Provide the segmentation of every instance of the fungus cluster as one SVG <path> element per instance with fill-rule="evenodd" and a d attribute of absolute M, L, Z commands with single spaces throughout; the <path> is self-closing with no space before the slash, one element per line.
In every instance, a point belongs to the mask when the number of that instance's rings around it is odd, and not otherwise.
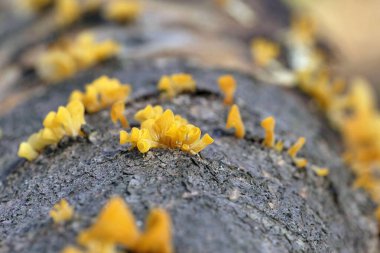
<path fill-rule="evenodd" d="M 188 92 L 195 92 L 196 88 L 196 83 L 193 79 L 191 75 L 182 73 L 177 73 L 179 74 L 174 74 L 170 76 L 162 76 L 157 86 L 157 88 L 167 96 L 167 97 L 172 98 L 176 96 L 181 93 Z"/>
<path fill-rule="evenodd" d="M 100 42 L 96 41 L 94 34 L 86 32 L 82 32 L 75 39 L 63 42 L 53 46 L 41 54 L 36 63 L 36 68 L 40 77 L 47 81 L 59 81 L 73 75 L 80 70 L 88 68 L 98 63 L 99 62 L 115 56 L 119 50 L 119 44 L 112 40 L 106 40 Z"/>
<path fill-rule="evenodd" d="M 80 233 L 77 238 L 77 242 L 84 250 L 78 247 L 69 246 L 63 249 L 62 253 L 81 253 L 85 252 L 92 253 L 99 252 L 103 253 L 110 252 L 119 252 L 118 249 L 122 248 L 135 253 L 169 253 L 173 252 L 172 243 L 172 226 L 169 214 L 164 210 L 160 208 L 152 209 L 147 217 L 144 231 L 140 231 L 136 224 L 135 218 L 128 206 L 121 197 L 112 197 L 100 212 L 94 224 Z"/>
<path fill-rule="evenodd" d="M 141 153 L 145 153 L 154 148 L 177 148 L 195 155 L 215 141 L 206 133 L 202 138 L 200 128 L 188 123 L 186 119 L 182 118 L 180 115 L 176 115 L 169 109 L 163 111 L 162 107 L 158 106 L 153 107 L 149 104 L 147 107 L 139 111 L 135 115 L 135 119 L 141 123 L 141 129 L 134 127 L 129 134 L 125 130 L 120 131 L 120 144 L 130 143 L 133 147 L 137 147 Z"/>
<path fill-rule="evenodd" d="M 278 44 L 262 38 L 257 38 L 259 39 L 254 39 L 251 44 L 251 53 L 255 63 L 260 67 L 264 67 L 268 66 L 271 62 L 277 58 L 280 52 L 280 50 Z"/>
<path fill-rule="evenodd" d="M 66 199 L 62 199 L 56 204 L 55 204 L 49 214 L 55 223 L 62 223 L 71 220 L 74 214 L 74 210 L 72 206 L 68 203 Z"/>
<path fill-rule="evenodd" d="M 102 76 L 85 86 L 85 93 L 78 90 L 73 91 L 69 99 L 71 101 L 81 101 L 83 104 L 87 112 L 92 113 L 102 110 L 111 106 L 117 102 L 125 102 L 131 91 L 130 85 L 122 85 L 118 79 L 110 78 L 106 76 Z M 113 108 L 115 119 L 121 119 L 122 124 L 127 124 L 121 117 L 118 113 L 123 109 L 121 104 L 115 106 L 115 108 Z"/>
<path fill-rule="evenodd" d="M 112 1 L 107 1 L 103 9 L 103 15 L 106 19 L 117 22 L 122 23 L 123 23 L 134 20 L 138 17 L 141 12 L 142 7 L 141 6 L 140 0 L 110 0 Z"/>
<path fill-rule="evenodd" d="M 105 1 L 99 0 L 26 0 L 21 1 L 22 8 L 28 11 L 37 12 L 50 5 L 54 5 L 54 16 L 56 23 L 60 26 L 68 26 L 79 20 L 82 16 L 90 12 L 100 12 L 105 19 L 121 23 L 134 20 L 140 15 L 142 8 L 140 0 L 109 0 Z"/>
<path fill-rule="evenodd" d="M 234 95 L 236 91 L 236 82 L 232 75 L 225 75 L 220 77 L 219 76 L 218 83 L 219 87 L 222 92 L 223 92 L 224 96 L 224 104 L 229 105 L 233 104 L 234 99 Z"/>
<path fill-rule="evenodd" d="M 84 111 L 84 107 L 82 103 L 78 101 L 71 101 L 66 107 L 62 106 L 59 107 L 57 112 L 49 112 L 46 116 L 43 122 L 44 128 L 37 132 L 31 135 L 26 142 L 22 142 L 19 147 L 18 154 L 19 157 L 25 158 L 30 161 L 35 159 L 44 148 L 49 145 L 56 144 L 65 136 L 76 137 L 81 134 L 81 126 L 85 124 Z"/>

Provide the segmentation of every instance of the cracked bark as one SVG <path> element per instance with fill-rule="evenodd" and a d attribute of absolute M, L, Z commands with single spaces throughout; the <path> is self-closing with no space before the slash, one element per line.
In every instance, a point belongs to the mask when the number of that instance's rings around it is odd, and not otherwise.
<path fill-rule="evenodd" d="M 373 206 L 363 192 L 351 189 L 352 176 L 340 159 L 341 147 L 337 136 L 327 125 L 313 104 L 295 91 L 263 84 L 242 71 L 227 69 L 222 66 L 212 68 L 185 59 L 172 57 L 152 56 L 134 60 L 123 56 L 80 73 L 73 78 L 53 86 L 42 86 L 33 73 L 30 80 L 18 79 L 18 87 L 24 87 L 33 82 L 39 91 L 27 96 L 25 101 L 0 118 L 3 136 L 0 142 L 0 173 L 1 177 L 0 202 L 0 252 L 59 252 L 65 245 L 73 243 L 78 232 L 89 225 L 107 199 L 114 194 L 120 195 L 128 202 L 141 225 L 150 207 L 161 206 L 168 210 L 173 220 L 174 230 L 174 245 L 177 252 L 376 252 L 378 247 L 377 226 L 372 215 Z M 19 142 L 41 127 L 41 121 L 46 113 L 65 103 L 72 89 L 83 89 L 84 85 L 102 74 L 110 75 L 133 85 L 133 93 L 126 107 L 127 119 L 132 119 L 135 112 L 149 104 L 159 104 L 183 116 L 213 137 L 216 141 L 196 157 L 176 150 L 152 150 L 146 156 L 118 144 L 118 127 L 112 124 L 108 110 L 85 116 L 92 131 L 88 139 L 64 140 L 55 148 L 49 148 L 35 162 L 25 162 L 15 157 Z M 277 138 L 284 140 L 287 147 L 300 136 L 307 137 L 307 144 L 300 155 L 307 158 L 311 164 L 329 167 L 332 174 L 326 178 L 318 177 L 308 169 L 300 170 L 295 167 L 285 152 L 279 153 L 262 147 L 263 132 L 260 126 L 260 120 L 269 115 L 275 116 Z M 217 76 L 226 73 L 234 74 L 238 84 L 236 96 L 247 131 L 246 139 L 240 140 L 234 138 L 232 133 L 224 128 L 228 108 L 224 106 L 216 84 Z M 196 94 L 183 94 L 172 101 L 162 100 L 156 90 L 156 84 L 162 74 L 184 72 L 192 74 L 198 84 Z M 54 203 L 64 197 L 73 205 L 78 215 L 74 220 L 63 226 L 55 226 L 47 215 Z M 109 24 L 94 30 L 115 29 L 115 33 L 121 31 Z M 20 91 L 16 89 L 9 94 L 13 95 Z M 130 38 L 127 32 L 124 39 Z"/>

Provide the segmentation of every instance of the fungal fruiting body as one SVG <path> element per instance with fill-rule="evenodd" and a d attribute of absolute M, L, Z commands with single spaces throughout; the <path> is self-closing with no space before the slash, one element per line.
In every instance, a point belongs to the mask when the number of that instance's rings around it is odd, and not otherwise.
<path fill-rule="evenodd" d="M 191 75 L 182 73 L 177 73 L 179 74 L 174 74 L 170 76 L 162 76 L 157 86 L 158 89 L 170 98 L 172 98 L 176 96 L 181 93 L 188 92 L 195 92 L 196 88 L 196 83 L 193 79 Z"/>
<path fill-rule="evenodd" d="M 235 130 L 235 136 L 240 139 L 244 138 L 245 134 L 245 129 L 244 124 L 241 118 L 239 108 L 235 103 L 231 108 L 229 113 L 228 116 L 226 126 L 227 129 L 234 128 Z"/>
<path fill-rule="evenodd" d="M 271 62 L 277 58 L 280 52 L 279 46 L 275 43 L 267 40 L 266 39 L 258 38 L 259 39 L 254 39 L 251 44 L 251 51 L 254 61 L 257 65 L 261 67 L 265 67 L 269 65 Z"/>
<path fill-rule="evenodd" d="M 169 109 L 165 111 L 160 107 L 153 107 L 149 105 L 145 108 L 136 113 L 135 118 L 141 121 L 141 129 L 134 127 L 129 134 L 125 131 L 120 131 L 120 144 L 130 143 L 133 147 L 137 147 L 141 153 L 146 153 L 152 148 L 170 148 L 174 149 L 177 148 L 192 154 L 198 153 L 212 143 L 214 140 L 206 133 L 202 138 L 200 128 L 188 123 L 186 119 L 182 118 L 180 115 L 176 115 Z"/>
<path fill-rule="evenodd" d="M 30 161 L 35 159 L 42 150 L 47 146 L 52 144 L 56 144 L 65 136 L 75 137 L 81 134 L 81 126 L 85 124 L 84 113 L 84 107 L 82 103 L 78 101 L 71 101 L 66 107 L 60 106 L 57 112 L 51 112 L 47 114 L 43 122 L 44 128 L 38 132 L 31 135 L 26 142 L 21 142 L 18 152 L 18 156 L 25 158 Z"/>
<path fill-rule="evenodd" d="M 47 50 L 38 57 L 36 65 L 37 72 L 42 79 L 53 82 L 59 81 L 69 77 L 79 71 L 90 67 L 101 61 L 108 59 L 116 55 L 119 50 L 119 44 L 111 40 L 106 40 L 101 42 L 97 42 L 94 35 L 92 33 L 84 32 L 78 35 L 74 40 L 59 44 Z"/>
<path fill-rule="evenodd" d="M 141 12 L 141 8 L 142 10 L 141 4 L 139 0 L 111 0 L 106 2 L 106 4 L 103 10 L 103 14 L 106 19 L 122 23 L 136 19 L 136 18 Z"/>
<path fill-rule="evenodd" d="M 114 103 L 111 108 L 111 118 L 114 124 L 115 124 L 119 121 L 123 128 L 128 128 L 129 126 L 128 120 L 127 119 L 124 114 L 125 106 L 125 102 L 123 101 L 119 101 L 115 103 Z"/>
<path fill-rule="evenodd" d="M 261 123 L 261 126 L 264 128 L 265 132 L 265 138 L 263 142 L 263 145 L 270 148 L 274 146 L 275 140 L 275 130 L 274 132 L 275 126 L 275 121 L 274 117 L 267 117 L 269 118 L 265 118 Z"/>
<path fill-rule="evenodd" d="M 306 141 L 307 140 L 303 137 L 301 137 L 288 149 L 288 153 L 290 157 L 291 157 L 298 168 L 303 168 L 307 165 L 308 161 L 306 159 L 302 158 L 297 158 L 297 154 L 299 151 L 304 145 Z"/>
<path fill-rule="evenodd" d="M 303 146 L 306 142 L 306 139 L 304 137 L 300 137 L 296 142 L 297 143 L 295 143 L 289 148 L 288 153 L 291 158 L 296 158 L 297 154 L 299 151 Z"/>
<path fill-rule="evenodd" d="M 102 76 L 85 86 L 85 93 L 77 90 L 73 91 L 69 99 L 71 101 L 81 101 L 84 105 L 87 112 L 92 113 L 96 112 L 109 107 L 113 105 L 114 103 L 122 101 L 123 103 L 127 98 L 131 91 L 130 85 L 124 85 L 117 79 L 110 78 L 106 76 Z"/>
<path fill-rule="evenodd" d="M 81 14 L 81 8 L 80 4 L 78 0 L 56 0 L 55 7 L 55 16 L 56 20 L 59 25 L 64 26 L 71 24 L 80 18 Z"/>
<path fill-rule="evenodd" d="M 225 104 L 229 105 L 233 103 L 234 99 L 234 95 L 236 90 L 236 82 L 232 75 L 225 75 L 220 77 L 219 76 L 218 83 L 219 87 L 222 92 L 223 92 L 224 96 L 224 104 Z"/>
<path fill-rule="evenodd" d="M 314 20 L 309 16 L 305 15 L 301 16 L 293 17 L 291 24 L 291 38 L 294 44 L 302 44 L 306 45 L 310 47 L 315 41 L 316 28 Z"/>
<path fill-rule="evenodd" d="M 66 247 L 61 253 L 99 253 L 115 253 L 120 251 L 116 250 L 121 247 L 131 252 L 140 253 L 172 253 L 172 226 L 170 216 L 165 210 L 157 208 L 151 210 L 146 221 L 146 227 L 143 232 L 139 231 L 134 217 L 128 206 L 121 197 L 112 197 L 101 211 L 93 225 L 79 234 L 77 238 L 78 243 L 86 250 L 84 251 L 72 246 Z"/>
<path fill-rule="evenodd" d="M 325 176 L 329 175 L 329 169 L 327 168 L 322 168 L 315 166 L 313 166 L 311 167 L 314 172 L 319 176 L 322 177 L 327 177 Z"/>
<path fill-rule="evenodd" d="M 56 204 L 55 204 L 49 214 L 56 224 L 57 223 L 62 223 L 71 220 L 74 214 L 74 210 L 72 206 L 64 199 L 62 199 Z"/>
<path fill-rule="evenodd" d="M 150 252 L 159 253 L 173 253 L 171 238 L 172 236 L 171 225 L 172 227 L 170 217 L 166 211 L 162 209 L 156 208 L 150 212 L 146 221 L 145 232 L 141 236 L 137 242 L 134 248 L 136 252 L 143 253 L 152 253 Z"/>
<path fill-rule="evenodd" d="M 134 216 L 124 201 L 124 200 L 119 197 L 112 197 L 101 211 L 97 218 L 96 222 L 89 228 L 81 232 L 78 237 L 78 242 L 83 246 L 90 248 L 97 245 L 103 245 L 116 246 L 117 244 L 122 245 L 127 248 L 133 248 L 140 236 L 140 232 L 136 226 Z"/>

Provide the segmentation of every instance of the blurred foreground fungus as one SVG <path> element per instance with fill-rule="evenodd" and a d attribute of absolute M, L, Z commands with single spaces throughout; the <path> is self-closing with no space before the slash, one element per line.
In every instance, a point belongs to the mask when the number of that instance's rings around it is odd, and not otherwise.
<path fill-rule="evenodd" d="M 236 91 L 236 82 L 232 75 L 223 75 L 225 76 L 220 76 L 218 80 L 218 84 L 221 91 L 223 92 L 224 96 L 224 104 L 229 105 L 233 104 L 235 91 Z"/>
<path fill-rule="evenodd" d="M 63 249 L 62 253 L 100 253 L 120 252 L 118 249 L 122 248 L 135 253 L 172 253 L 172 226 L 169 214 L 164 209 L 152 209 L 150 212 L 146 221 L 146 231 L 140 232 L 138 228 L 134 217 L 128 206 L 121 197 L 112 197 L 101 211 L 93 225 L 79 234 L 77 238 L 78 243 L 86 250 L 83 251 L 77 247 L 69 246 Z"/>
<path fill-rule="evenodd" d="M 120 144 L 130 143 L 133 149 L 136 146 L 141 153 L 146 153 L 152 148 L 177 148 L 192 154 L 197 154 L 209 145 L 213 143 L 214 140 L 206 133 L 202 138 L 200 128 L 188 123 L 186 119 L 182 118 L 180 115 L 176 115 L 169 109 L 165 111 L 160 107 L 148 105 L 147 107 L 136 113 L 135 118 L 141 122 L 141 129 L 134 127 L 129 134 L 128 132 L 122 130 L 120 133 Z"/>
<path fill-rule="evenodd" d="M 251 44 L 251 51 L 255 64 L 256 64 L 261 67 L 266 67 L 274 60 L 279 56 L 280 50 L 279 45 L 275 43 L 268 40 L 261 38 L 257 38 L 259 39 L 254 39 Z"/>
<path fill-rule="evenodd" d="M 245 129 L 244 124 L 241 118 L 239 108 L 235 103 L 231 108 L 229 113 L 228 116 L 226 126 L 227 129 L 234 128 L 235 130 L 235 136 L 240 139 L 244 138 L 245 134 Z"/>
<path fill-rule="evenodd" d="M 66 199 L 62 199 L 56 204 L 55 204 L 49 214 L 54 221 L 54 222 L 58 224 L 61 223 L 71 220 L 74 214 L 74 210 L 72 206 L 68 203 Z"/>
<path fill-rule="evenodd" d="M 274 146 L 275 140 L 275 130 L 274 132 L 275 126 L 275 121 L 274 117 L 267 117 L 261 122 L 261 126 L 264 128 L 265 132 L 265 138 L 263 142 L 263 145 L 270 148 Z"/>
<path fill-rule="evenodd" d="M 83 104 L 87 112 L 92 113 L 105 109 L 111 106 L 117 102 L 125 102 L 131 91 L 131 86 L 127 84 L 123 85 L 118 79 L 110 78 L 106 76 L 102 76 L 85 86 L 85 93 L 78 90 L 73 91 L 68 101 L 81 101 Z"/>
<path fill-rule="evenodd" d="M 98 63 L 116 55 L 119 50 L 119 44 L 111 40 L 107 40 L 100 42 L 96 42 L 94 34 L 86 32 L 82 32 L 73 40 L 56 45 L 54 45 L 49 49 L 42 53 L 38 59 L 35 67 L 40 77 L 45 80 L 51 82 L 59 81 L 69 77 L 81 70 L 86 69 Z"/>
<path fill-rule="evenodd" d="M 85 124 L 84 111 L 84 107 L 82 103 L 78 101 L 71 101 L 66 107 L 60 106 L 57 112 L 49 112 L 46 116 L 43 122 L 44 128 L 38 132 L 31 135 L 26 142 L 21 142 L 18 152 L 18 156 L 26 159 L 30 161 L 35 159 L 44 148 L 49 145 L 56 144 L 65 136 L 76 137 L 82 134 L 81 131 L 81 126 Z"/>
<path fill-rule="evenodd" d="M 125 102 L 123 101 L 118 101 L 112 105 L 111 112 L 111 118 L 114 124 L 115 124 L 119 121 L 123 128 L 128 128 L 129 126 L 128 120 L 127 119 L 124 114 L 125 108 Z"/>
<path fill-rule="evenodd" d="M 191 93 L 196 91 L 196 83 L 191 75 L 182 73 L 177 73 L 179 74 L 174 74 L 170 76 L 164 75 L 166 76 L 162 76 L 157 86 L 158 90 L 159 90 L 164 93 L 167 97 L 172 98 L 182 93 L 189 92 Z"/>
<path fill-rule="evenodd" d="M 142 7 L 141 5 L 141 1 L 139 0 L 110 0 L 105 3 L 105 5 L 103 9 L 103 16 L 107 19 L 113 21 L 120 22 L 118 23 L 123 23 L 134 20 L 138 17 L 141 12 Z"/>

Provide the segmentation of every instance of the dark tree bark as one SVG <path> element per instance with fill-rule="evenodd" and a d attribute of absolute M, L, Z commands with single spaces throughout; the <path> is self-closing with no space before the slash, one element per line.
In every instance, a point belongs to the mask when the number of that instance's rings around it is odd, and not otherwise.
<path fill-rule="evenodd" d="M 71 79 L 52 86 L 44 86 L 33 73 L 23 73 L 15 80 L 15 86 L 7 90 L 8 98 L 0 123 L 3 133 L 0 143 L 0 171 L 2 183 L 0 190 L 0 252 L 58 252 L 66 245 L 73 243 L 79 231 L 89 225 L 107 199 L 114 194 L 121 195 L 128 203 L 139 221 L 143 221 L 150 207 L 163 206 L 172 216 L 174 228 L 174 245 L 177 252 L 376 252 L 378 248 L 377 225 L 373 216 L 373 206 L 363 192 L 351 189 L 353 177 L 340 158 L 341 148 L 339 140 L 314 105 L 296 91 L 264 84 L 245 72 L 246 65 L 240 51 L 226 54 L 226 59 L 241 60 L 244 64 L 232 66 L 219 66 L 215 57 L 206 63 L 207 53 L 195 54 L 195 50 L 183 51 L 184 45 L 168 56 L 165 42 L 158 51 L 151 48 L 166 35 L 170 38 L 181 31 L 190 36 L 192 43 L 198 38 L 213 42 L 220 38 L 236 38 L 220 46 L 220 50 L 246 44 L 248 38 L 247 31 L 227 28 L 196 31 L 188 28 L 197 26 L 194 22 L 165 26 L 163 21 L 156 34 L 146 34 L 144 21 L 126 28 L 98 21 L 91 25 L 97 33 L 116 36 L 123 42 L 127 54 L 80 73 Z M 117 144 L 119 127 L 112 125 L 108 110 L 86 116 L 87 123 L 93 129 L 88 138 L 61 141 L 57 148 L 49 148 L 34 162 L 26 162 L 16 157 L 18 144 L 41 127 L 41 121 L 46 113 L 66 103 L 70 92 L 75 89 L 83 89 L 84 85 L 103 74 L 115 77 L 133 86 L 133 94 L 127 105 L 127 116 L 131 121 L 135 112 L 149 104 L 159 104 L 183 116 L 213 137 L 215 142 L 199 154 L 194 156 L 175 150 L 152 150 L 145 155 Z M 284 140 L 287 148 L 300 136 L 307 137 L 307 144 L 300 155 L 307 158 L 311 164 L 329 167 L 331 172 L 327 178 L 318 177 L 309 169 L 297 169 L 286 154 L 263 148 L 261 144 L 263 137 L 260 121 L 270 115 L 275 116 L 277 138 Z M 236 101 L 240 108 L 247 132 L 245 139 L 239 140 L 224 128 L 228 108 L 224 106 L 216 82 L 218 76 L 226 73 L 233 74 L 238 82 Z M 192 74 L 198 84 L 196 93 L 182 95 L 171 101 L 161 99 L 156 89 L 157 82 L 162 75 L 183 72 Z M 67 198 L 80 216 L 63 226 L 55 226 L 48 215 L 49 210 L 60 198 Z M 13 61 L 23 70 L 23 55 L 13 55 Z M 22 47 L 25 51 L 33 51 L 34 46 L 26 43 Z M 263 12 L 268 11 L 262 3 L 253 2 L 253 6 L 261 6 Z M 282 26 L 272 17 L 271 21 L 278 30 Z M 45 43 L 48 37 L 42 36 L 38 43 Z M 253 31 L 265 30 L 263 25 Z M 167 9 L 157 4 L 159 10 Z M 27 33 L 27 29 L 21 29 L 21 33 Z"/>

